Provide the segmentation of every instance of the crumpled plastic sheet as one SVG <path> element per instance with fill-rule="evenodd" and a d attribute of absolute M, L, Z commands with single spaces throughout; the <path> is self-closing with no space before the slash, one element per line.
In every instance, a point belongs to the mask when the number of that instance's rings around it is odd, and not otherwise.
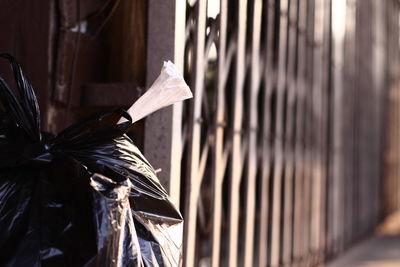
<path fill-rule="evenodd" d="M 159 183 L 154 170 L 129 137 L 125 134 L 131 125 L 131 116 L 123 109 L 114 109 L 96 115 L 69 127 L 57 135 L 40 132 L 40 114 L 34 91 L 14 58 L 7 54 L 0 54 L 1 57 L 9 60 L 15 77 L 18 95 L 14 93 L 4 80 L 0 77 L 0 99 L 3 109 L 0 114 L 0 266 L 130 266 L 180 266 L 183 221 L 179 212 L 170 201 L 166 192 Z M 113 114 L 120 114 L 126 120 L 119 124 L 98 124 Z"/>

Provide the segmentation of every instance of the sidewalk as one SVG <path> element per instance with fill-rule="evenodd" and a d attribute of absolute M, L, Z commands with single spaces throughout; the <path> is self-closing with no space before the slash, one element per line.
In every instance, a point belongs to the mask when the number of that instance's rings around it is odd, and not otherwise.
<path fill-rule="evenodd" d="M 400 213 L 390 216 L 378 230 L 376 236 L 363 242 L 357 246 L 351 249 L 345 254 L 327 265 L 327 267 L 400 267 Z"/>

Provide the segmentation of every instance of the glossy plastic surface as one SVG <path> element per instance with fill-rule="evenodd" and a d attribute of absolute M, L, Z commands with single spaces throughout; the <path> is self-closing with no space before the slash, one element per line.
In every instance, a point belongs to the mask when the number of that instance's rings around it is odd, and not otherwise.
<path fill-rule="evenodd" d="M 15 59 L 6 53 L 0 56 L 9 60 L 13 70 L 18 91 L 18 96 L 12 91 L 4 80 L 0 78 L 0 98 L 3 110 L 0 114 L 0 266 L 179 266 L 181 258 L 182 229 L 183 221 L 179 212 L 169 200 L 166 192 L 160 184 L 153 169 L 134 144 L 125 134 L 132 122 L 130 115 L 122 109 L 116 109 L 93 116 L 64 130 L 56 136 L 40 132 L 40 113 L 34 92 Z M 104 119 L 115 113 L 125 118 L 125 122 L 118 124 L 105 124 Z"/>

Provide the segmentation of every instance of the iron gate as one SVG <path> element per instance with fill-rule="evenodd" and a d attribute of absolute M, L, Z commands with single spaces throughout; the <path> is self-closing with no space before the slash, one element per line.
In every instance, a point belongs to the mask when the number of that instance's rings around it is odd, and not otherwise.
<path fill-rule="evenodd" d="M 169 9 L 174 15 L 174 37 L 170 44 L 176 61 L 184 71 L 185 78 L 194 93 L 193 100 L 170 109 L 165 124 L 174 125 L 171 135 L 171 150 L 167 158 L 171 164 L 169 174 L 182 179 L 167 182 L 174 198 L 179 201 L 185 220 L 183 259 L 183 266 L 315 266 L 338 254 L 361 238 L 371 233 L 383 215 L 398 208 L 398 174 L 385 178 L 382 168 L 384 148 L 387 143 L 385 138 L 388 92 L 398 90 L 398 54 L 399 44 L 398 23 L 399 1 L 347 0 L 179 0 Z M 148 125 L 160 124 L 165 113 L 147 121 Z M 149 2 L 150 15 L 160 8 L 155 0 Z M 158 22 L 158 35 L 166 26 Z M 154 138 L 147 142 L 154 144 Z"/>

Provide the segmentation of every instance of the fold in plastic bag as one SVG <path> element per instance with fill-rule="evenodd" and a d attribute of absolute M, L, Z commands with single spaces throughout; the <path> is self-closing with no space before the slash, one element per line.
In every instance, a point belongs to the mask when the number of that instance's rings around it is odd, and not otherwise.
<path fill-rule="evenodd" d="M 125 134 L 133 122 L 128 112 L 121 109 L 115 109 L 95 115 L 64 130 L 56 136 L 40 132 L 40 113 L 34 92 L 15 59 L 6 53 L 0 55 L 10 61 L 17 85 L 18 98 L 4 80 L 0 77 L 0 99 L 4 110 L 0 114 L 0 266 L 179 266 L 181 258 L 180 252 L 182 240 L 182 218 L 179 212 L 170 201 L 166 192 L 159 183 L 154 170 L 134 144 Z M 124 118 L 124 122 L 99 126 L 99 122 L 113 114 L 118 114 Z"/>

